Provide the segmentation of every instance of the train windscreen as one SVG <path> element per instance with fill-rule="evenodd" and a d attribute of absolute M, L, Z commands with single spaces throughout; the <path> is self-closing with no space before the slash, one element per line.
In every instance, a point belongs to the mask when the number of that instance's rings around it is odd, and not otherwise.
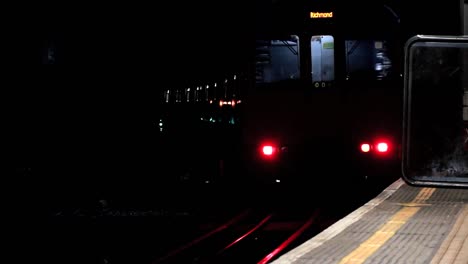
<path fill-rule="evenodd" d="M 345 41 L 346 75 L 347 80 L 361 79 L 364 78 L 372 80 L 383 80 L 389 77 L 392 70 L 392 62 L 389 53 L 389 45 L 387 41 L 379 40 L 355 39 Z"/>
<path fill-rule="evenodd" d="M 299 45 L 299 36 L 293 35 L 286 38 L 259 40 L 256 43 L 256 83 L 271 83 L 284 80 L 298 79 L 300 78 Z"/>

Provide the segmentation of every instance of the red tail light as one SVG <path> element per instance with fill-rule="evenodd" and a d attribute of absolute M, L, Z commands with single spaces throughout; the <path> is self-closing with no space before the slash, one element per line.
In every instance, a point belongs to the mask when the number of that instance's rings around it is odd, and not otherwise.
<path fill-rule="evenodd" d="M 370 151 L 371 149 L 371 148 L 370 144 L 364 143 L 360 145 L 362 146 L 360 147 L 361 151 L 366 153 Z"/>
<path fill-rule="evenodd" d="M 389 148 L 389 147 L 388 143 L 384 142 L 381 142 L 377 143 L 377 148 L 376 148 L 378 152 L 383 153 L 384 153 L 388 152 Z"/>
<path fill-rule="evenodd" d="M 265 142 L 261 143 L 257 151 L 258 151 L 259 156 L 264 160 L 269 160 L 273 161 L 277 159 L 278 158 L 279 150 L 277 144 L 270 141 Z"/>
<path fill-rule="evenodd" d="M 378 154 L 387 154 L 391 152 L 392 145 L 391 145 L 390 141 L 386 140 L 378 139 L 379 140 L 375 140 L 372 144 L 370 143 L 362 143 L 359 145 L 361 153 L 370 153 L 372 152 Z"/>
<path fill-rule="evenodd" d="M 267 156 L 271 156 L 275 154 L 275 150 L 276 150 L 274 146 L 270 145 L 263 145 L 262 147 L 262 151 L 263 155 Z"/>

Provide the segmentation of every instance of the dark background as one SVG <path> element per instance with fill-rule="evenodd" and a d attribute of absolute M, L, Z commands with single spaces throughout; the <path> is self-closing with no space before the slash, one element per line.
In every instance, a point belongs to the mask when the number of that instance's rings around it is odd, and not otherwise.
<path fill-rule="evenodd" d="M 248 58 L 244 49 L 250 45 L 253 32 L 251 3 L 215 1 L 153 3 L 121 2 L 103 3 L 59 3 L 43 1 L 33 4 L 20 4 L 3 9 L 7 14 L 4 18 L 2 73 L 3 145 L 3 183 L 5 187 L 7 236 L 16 258 L 37 258 L 51 224 L 43 220 L 57 212 L 72 212 L 77 208 L 93 209 L 103 193 L 116 188 L 146 186 L 153 181 L 146 175 L 157 172 L 159 157 L 165 154 L 160 149 L 156 128 L 161 107 L 161 91 L 173 85 L 217 77 L 243 66 Z M 156 187 L 156 192 L 167 193 L 171 189 Z M 54 57 L 48 58 L 48 50 L 53 51 Z M 129 197 L 124 192 L 122 198 Z"/>
<path fill-rule="evenodd" d="M 161 91 L 171 86 L 203 80 L 233 72 L 245 66 L 249 59 L 246 49 L 252 44 L 254 3 L 214 1 L 155 3 L 124 2 L 63 4 L 43 1 L 35 4 L 9 7 L 5 20 L 3 74 L 4 139 L 5 165 L 6 184 L 9 188 L 12 207 L 18 209 L 24 206 L 41 214 L 61 208 L 83 206 L 83 198 L 96 202 L 101 189 L 127 185 L 126 181 L 142 185 L 145 176 L 156 171 L 163 153 L 159 146 L 157 131 L 158 115 L 161 109 Z"/>
<path fill-rule="evenodd" d="M 248 56 L 246 49 L 250 46 L 253 33 L 253 5 L 241 2 L 227 2 L 199 1 L 195 2 L 174 2 L 161 4 L 125 3 L 99 3 L 61 4 L 49 2 L 42 2 L 33 6 L 21 6 L 11 7 L 11 15 L 8 19 L 4 53 L 5 108 L 9 121 L 14 122 L 9 127 L 16 146 L 11 150 L 27 157 L 27 151 L 19 150 L 34 143 L 51 147 L 64 147 L 56 142 L 63 136 L 83 136 L 80 130 L 92 129 L 91 135 L 108 129 L 117 123 L 126 128 L 148 125 L 147 120 L 153 119 L 160 106 L 160 93 L 163 89 L 183 83 L 205 80 L 235 71 L 245 66 Z M 13 160 L 22 163 L 25 157 Z M 68 126 L 74 127 L 64 131 L 60 131 Z M 38 137 L 43 140 L 32 140 Z M 47 57 L 52 52 L 52 58 Z"/>

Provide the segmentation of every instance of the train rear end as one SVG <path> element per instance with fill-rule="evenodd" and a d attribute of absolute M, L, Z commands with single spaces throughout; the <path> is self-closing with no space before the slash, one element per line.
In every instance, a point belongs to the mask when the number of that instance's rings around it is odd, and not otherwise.
<path fill-rule="evenodd" d="M 277 35 L 271 35 L 256 42 L 256 73 L 255 83 L 246 96 L 243 139 L 247 167 L 253 178 L 260 182 L 291 184 L 298 186 L 342 182 L 346 183 L 364 181 L 370 178 L 381 180 L 398 177 L 400 143 L 402 87 L 399 64 L 395 19 L 386 9 L 379 6 L 380 10 L 367 20 L 363 18 L 351 20 L 349 14 L 345 15 L 345 9 L 321 8 L 311 9 L 307 23 L 293 23 L 290 28 L 284 25 L 277 27 Z M 383 33 L 366 30 L 365 26 L 369 19 L 379 20 Z"/>

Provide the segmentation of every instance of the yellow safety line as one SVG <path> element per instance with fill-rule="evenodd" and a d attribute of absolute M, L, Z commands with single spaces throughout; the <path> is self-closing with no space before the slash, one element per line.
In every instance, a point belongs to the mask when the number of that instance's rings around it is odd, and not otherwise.
<path fill-rule="evenodd" d="M 423 203 L 428 199 L 429 199 L 436 189 L 434 188 L 423 188 L 413 200 L 408 205 L 402 204 L 404 207 L 394 214 L 389 221 L 388 221 L 368 239 L 364 242 L 360 244 L 358 248 L 357 248 L 342 259 L 339 263 L 342 264 L 356 264 L 363 263 L 387 241 L 396 233 L 398 229 L 406 223 L 413 215 L 417 213 L 422 206 L 427 205 Z"/>

